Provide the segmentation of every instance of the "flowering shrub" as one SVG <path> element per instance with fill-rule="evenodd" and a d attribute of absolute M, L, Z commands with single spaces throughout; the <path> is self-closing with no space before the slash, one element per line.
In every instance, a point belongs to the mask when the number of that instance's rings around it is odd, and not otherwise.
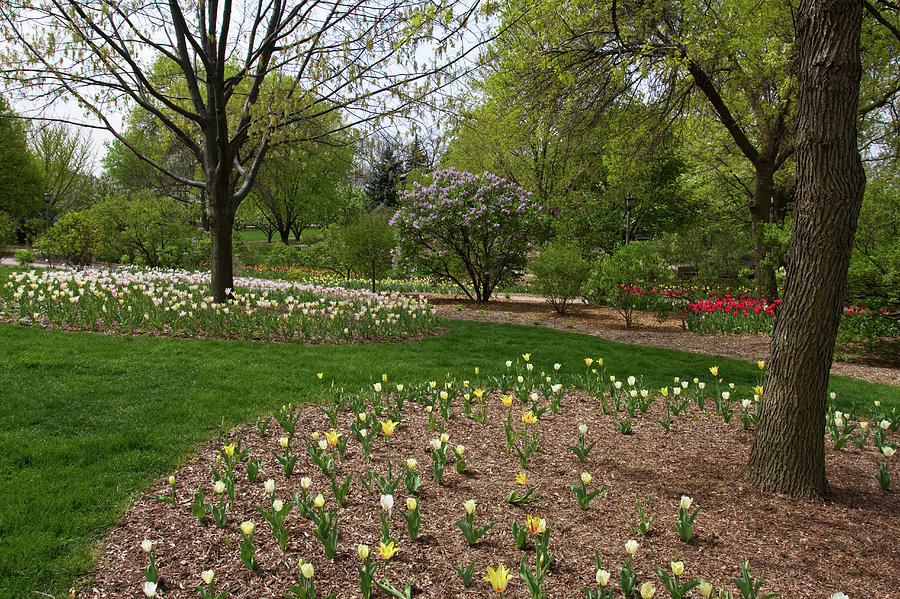
<path fill-rule="evenodd" d="M 479 176 L 450 169 L 435 172 L 432 185 L 424 187 L 416 182 L 411 192 L 404 193 L 401 199 L 402 207 L 390 221 L 396 228 L 399 244 L 394 256 L 396 269 L 450 279 L 463 290 L 470 299 L 488 301 L 496 286 L 516 279 L 525 265 L 527 253 L 541 237 L 544 228 L 538 205 L 526 192 L 513 183 L 487 172 Z"/>
<path fill-rule="evenodd" d="M 354 272 L 344 274 L 328 269 L 315 269 L 303 267 L 275 266 L 246 266 L 239 269 L 240 275 L 257 278 L 276 279 L 324 287 L 341 287 L 347 289 L 364 289 L 370 286 L 371 282 L 366 275 Z M 406 278 L 385 277 L 377 280 L 378 289 L 385 291 L 393 291 L 411 293 L 433 293 L 450 294 L 456 286 L 444 279 L 425 276 L 421 277 L 411 276 Z"/>
<path fill-rule="evenodd" d="M 208 274 L 179 271 L 127 270 L 115 271 L 90 270 L 80 273 L 61 271 L 13 273 L 0 286 L 0 316 L 16 317 L 19 321 L 47 327 L 68 327 L 106 330 L 124 333 L 153 333 L 171 335 L 206 336 L 306 342 L 315 341 L 340 342 L 395 339 L 430 331 L 436 326 L 433 310 L 423 298 L 416 299 L 394 294 L 320 287 L 259 279 L 236 278 L 234 297 L 225 304 L 216 304 L 204 294 L 208 281 Z"/>
<path fill-rule="evenodd" d="M 532 260 L 529 268 L 535 276 L 534 287 L 537 293 L 547 296 L 551 304 L 558 314 L 564 314 L 569 302 L 581 296 L 582 287 L 589 274 L 589 264 L 582 256 L 577 244 L 570 241 L 555 240 L 546 246 L 539 255 Z"/>

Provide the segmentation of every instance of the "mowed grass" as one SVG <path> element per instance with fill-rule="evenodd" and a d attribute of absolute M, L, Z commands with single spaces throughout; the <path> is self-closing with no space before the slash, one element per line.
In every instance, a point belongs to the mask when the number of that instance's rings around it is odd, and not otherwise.
<path fill-rule="evenodd" d="M 583 335 L 534 327 L 451 321 L 445 334 L 415 342 L 349 346 L 320 346 L 117 336 L 51 331 L 0 324 L 0 494 L 0 597 L 26 597 L 38 592 L 61 597 L 89 571 L 97 543 L 142 490 L 189 459 L 196 446 L 235 425 L 250 422 L 288 402 L 301 404 L 318 401 L 321 384 L 314 373 L 325 372 L 324 380 L 350 390 L 363 389 L 386 373 L 391 383 L 442 380 L 447 375 L 473 379 L 476 365 L 487 377 L 506 368 L 502 362 L 529 351 L 536 368 L 549 371 L 555 361 L 563 364 L 562 373 L 584 372 L 584 357 L 603 357 L 609 374 L 642 376 L 648 389 L 671 383 L 674 376 L 711 378 L 707 367 L 717 364 L 724 379 L 746 390 L 758 380 L 756 364 L 659 349 L 618 344 Z M 887 407 L 900 404 L 898 388 L 833 377 L 831 387 L 843 401 L 868 405 L 878 399 Z"/>

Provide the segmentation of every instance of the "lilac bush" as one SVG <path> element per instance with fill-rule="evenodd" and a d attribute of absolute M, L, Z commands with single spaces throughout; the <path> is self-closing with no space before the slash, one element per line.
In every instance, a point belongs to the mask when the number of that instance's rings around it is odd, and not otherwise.
<path fill-rule="evenodd" d="M 495 288 L 519 277 L 526 263 L 527 252 L 542 238 L 545 228 L 538 204 L 518 185 L 487 172 L 479 176 L 451 169 L 435 171 L 432 184 L 425 186 L 415 183 L 412 191 L 401 194 L 401 206 L 390 223 L 396 227 L 399 245 L 394 254 L 395 268 L 411 273 L 448 278 L 458 285 L 471 300 L 488 301 Z"/>

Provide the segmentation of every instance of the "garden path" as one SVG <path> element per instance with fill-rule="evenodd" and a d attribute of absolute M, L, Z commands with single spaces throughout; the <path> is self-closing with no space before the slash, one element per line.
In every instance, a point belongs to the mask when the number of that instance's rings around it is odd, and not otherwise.
<path fill-rule="evenodd" d="M 612 308 L 573 303 L 564 315 L 558 315 L 543 297 L 524 294 L 510 294 L 509 298 L 495 299 L 483 304 L 450 295 L 426 294 L 430 302 L 436 306 L 440 317 L 500 323 L 528 324 L 592 335 L 611 341 L 672 349 L 694 353 L 751 361 L 767 360 L 770 335 L 699 335 L 682 329 L 680 317 L 670 316 L 665 322 L 658 322 L 654 313 L 641 313 L 635 317 L 637 325 L 631 329 L 625 329 L 623 318 Z M 832 367 L 832 373 L 873 382 L 900 386 L 900 346 L 898 351 L 886 356 L 867 356 L 865 362 L 835 361 Z"/>

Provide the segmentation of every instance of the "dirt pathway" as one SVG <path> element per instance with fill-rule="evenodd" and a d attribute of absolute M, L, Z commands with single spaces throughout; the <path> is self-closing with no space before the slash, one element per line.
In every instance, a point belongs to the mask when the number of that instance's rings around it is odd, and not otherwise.
<path fill-rule="evenodd" d="M 534 325 L 592 335 L 616 342 L 651 346 L 749 361 L 765 360 L 768 355 L 769 335 L 700 335 L 681 329 L 681 319 L 672 317 L 660 324 L 654 313 L 641 313 L 636 318 L 637 326 L 631 329 L 624 328 L 624 319 L 615 311 L 607 307 L 579 304 L 572 305 L 564 316 L 558 314 L 540 297 L 516 294 L 507 299 L 495 299 L 483 305 L 453 296 L 428 294 L 429 301 L 436 306 L 439 316 L 447 318 L 502 323 Z M 896 356 L 893 360 L 871 363 L 835 362 L 832 367 L 832 373 L 868 381 L 900 386 L 900 360 Z"/>

